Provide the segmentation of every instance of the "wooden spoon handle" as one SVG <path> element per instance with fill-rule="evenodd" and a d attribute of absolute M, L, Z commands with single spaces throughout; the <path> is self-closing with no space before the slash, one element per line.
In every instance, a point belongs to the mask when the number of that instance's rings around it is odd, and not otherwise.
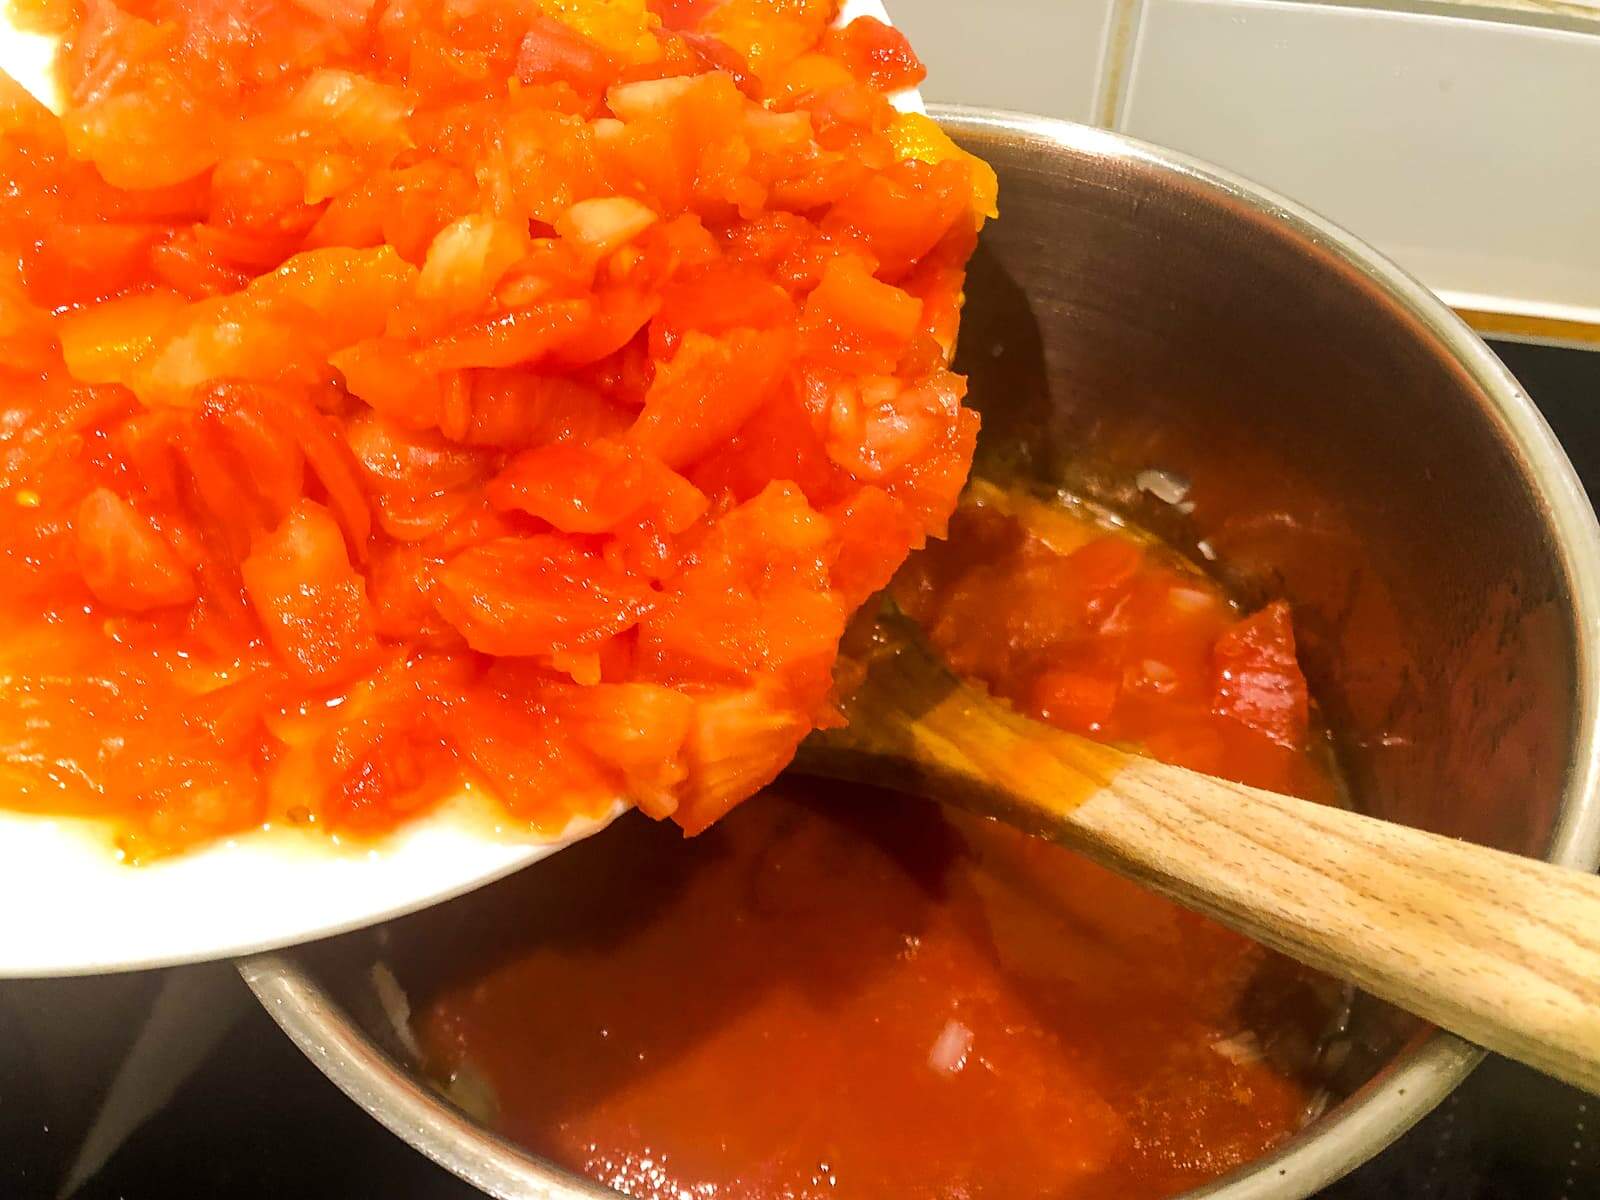
<path fill-rule="evenodd" d="M 1332 808 L 1215 780 L 1154 762 L 1138 761 L 1062 820 L 1062 836 L 1184 902 L 1303 962 L 1346 979 L 1480 1045 L 1600 1094 L 1600 878 Z"/>
<path fill-rule="evenodd" d="M 1592 1092 L 1600 1093 L 1600 878 L 1364 816 L 1220 780 L 1109 748 L 1030 720 L 956 680 L 917 641 L 892 639 L 871 665 L 866 682 L 848 705 L 852 724 L 808 742 L 801 764 L 822 773 L 910 788 L 1058 840 L 1300 961 L 1341 977 L 1464 1037 Z"/>

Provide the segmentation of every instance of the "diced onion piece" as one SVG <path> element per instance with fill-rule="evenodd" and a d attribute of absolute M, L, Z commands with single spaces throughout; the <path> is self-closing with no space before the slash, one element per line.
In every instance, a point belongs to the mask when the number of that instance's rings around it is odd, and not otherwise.
<path fill-rule="evenodd" d="M 635 238 L 658 219 L 656 213 L 640 201 L 625 196 L 590 198 L 572 205 L 556 224 L 557 233 L 580 243 L 595 256 L 604 256 Z"/>
<path fill-rule="evenodd" d="M 415 1062 L 421 1062 L 423 1055 L 411 1025 L 411 1007 L 401 984 L 391 969 L 384 962 L 376 962 L 371 965 L 370 975 L 375 995 L 398 1041 Z"/>
<path fill-rule="evenodd" d="M 951 1077 L 960 1072 L 966 1064 L 973 1044 L 973 1033 L 970 1028 L 952 1018 L 946 1022 L 929 1053 L 928 1064 L 935 1071 Z"/>
<path fill-rule="evenodd" d="M 1259 1040 L 1253 1032 L 1244 1031 L 1230 1037 L 1219 1039 L 1211 1043 L 1210 1049 L 1236 1066 L 1248 1066 L 1258 1064 L 1264 1060 L 1264 1052 Z"/>
<path fill-rule="evenodd" d="M 616 85 L 607 92 L 607 104 L 613 113 L 624 121 L 632 121 L 659 111 L 680 99 L 695 86 L 696 76 L 676 76 L 660 79 L 639 81 Z"/>

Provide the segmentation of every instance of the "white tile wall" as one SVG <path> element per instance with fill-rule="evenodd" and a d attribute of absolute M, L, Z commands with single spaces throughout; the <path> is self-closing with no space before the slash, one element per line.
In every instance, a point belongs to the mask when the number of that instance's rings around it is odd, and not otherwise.
<path fill-rule="evenodd" d="M 1146 0 L 1119 125 L 1124 131 L 1219 163 L 1306 203 L 1380 247 L 1456 305 L 1600 323 L 1600 35 L 1487 21 L 1278 0 Z"/>
<path fill-rule="evenodd" d="M 1116 0 L 888 0 L 895 24 L 904 30 L 929 71 L 922 91 L 929 101 L 998 107 L 1081 121 L 1091 120 L 1095 111 L 1102 55 Z"/>

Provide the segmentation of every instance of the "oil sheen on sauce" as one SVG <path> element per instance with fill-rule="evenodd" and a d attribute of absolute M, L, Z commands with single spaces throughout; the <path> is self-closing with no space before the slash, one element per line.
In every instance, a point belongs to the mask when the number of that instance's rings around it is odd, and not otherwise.
<path fill-rule="evenodd" d="M 637 816 L 494 890 L 492 899 L 431 914 L 426 955 L 407 972 L 428 1067 L 452 1094 L 530 1150 L 638 1198 L 982 1197 L 1136 1200 L 1181 1192 L 1267 1151 L 1297 1129 L 1317 1095 L 1310 1063 L 1339 1002 L 1336 986 L 1063 850 L 930 802 L 823 781 L 784 780 L 690 842 Z M 952 542 L 901 578 L 900 599 L 950 657 L 960 659 L 1020 705 L 1060 693 L 1050 719 L 1127 741 L 1165 741 L 1177 756 L 1265 785 L 1329 794 L 1306 745 L 1303 680 L 1271 677 L 1277 651 L 1200 578 L 1118 534 L 1135 555 L 1101 544 L 1103 531 L 1053 512 L 1045 523 L 992 508 L 964 513 Z M 1095 546 L 1077 565 L 1106 567 L 1077 620 L 1029 625 L 1022 611 L 1054 564 Z"/>

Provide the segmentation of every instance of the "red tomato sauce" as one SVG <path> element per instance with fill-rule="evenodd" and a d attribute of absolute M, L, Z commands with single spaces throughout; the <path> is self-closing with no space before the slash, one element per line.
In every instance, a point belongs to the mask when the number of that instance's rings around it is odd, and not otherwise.
<path fill-rule="evenodd" d="M 629 819 L 504 887 L 505 920 L 468 911 L 423 935 L 435 965 L 415 970 L 416 1028 L 430 1068 L 449 1093 L 531 1150 L 637 1198 L 1002 1197 L 1008 1200 L 1147 1200 L 1193 1187 L 1282 1143 L 1316 1106 L 1315 1051 L 1341 1007 L 1339 987 L 1060 848 L 928 802 L 810 780 L 784 780 L 685 847 L 664 846 L 660 829 Z M 1215 586 L 1159 548 L 1031 503 L 1012 517 L 992 503 L 958 513 L 952 540 L 913 559 L 895 588 L 951 659 L 1030 710 L 1078 730 L 1163 749 L 1250 782 L 1329 796 L 1332 783 L 1307 748 L 1307 702 L 1283 609 L 1242 619 Z"/>
<path fill-rule="evenodd" d="M 131 857 L 159 855 L 268 823 L 363 837 L 388 830 L 469 785 L 495 796 L 511 819 L 549 832 L 622 796 L 695 832 L 772 778 L 813 725 L 832 720 L 831 671 L 845 620 L 927 536 L 941 534 L 969 466 L 977 424 L 949 367 L 966 260 L 994 200 L 994 175 L 922 117 L 895 113 L 887 94 L 922 77 L 903 36 L 869 19 L 835 29 L 832 0 L 730 0 L 715 4 L 596 0 L 313 0 L 239 7 L 210 0 L 29 0 L 22 17 L 61 37 L 62 116 L 0 80 L 0 554 L 8 579 L 0 607 L 0 804 L 111 820 Z"/>

